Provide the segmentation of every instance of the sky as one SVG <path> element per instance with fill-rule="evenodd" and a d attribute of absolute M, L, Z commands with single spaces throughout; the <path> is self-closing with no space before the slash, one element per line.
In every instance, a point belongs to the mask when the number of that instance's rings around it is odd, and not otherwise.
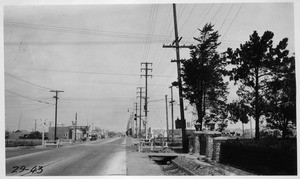
<path fill-rule="evenodd" d="M 5 129 L 10 130 L 24 129 L 30 131 L 34 129 L 42 130 L 41 121 L 46 121 L 48 126 L 54 126 L 55 94 L 49 90 L 62 90 L 58 95 L 58 124 L 70 126 L 75 119 L 75 114 L 78 114 L 78 125 L 91 125 L 113 131 L 125 131 L 131 112 L 135 110 L 135 102 L 139 102 L 137 88 L 145 85 L 141 63 L 148 62 L 153 64 L 149 73 L 152 77 L 148 77 L 148 125 L 153 128 L 166 128 L 166 117 L 165 94 L 170 101 L 170 91 L 169 87 L 177 78 L 177 66 L 170 61 L 176 58 L 175 49 L 162 48 L 163 44 L 171 44 L 174 39 L 174 28 L 171 2 L 156 4 L 146 0 L 147 4 L 132 3 L 120 4 L 77 4 L 51 5 L 41 3 L 37 4 L 29 3 L 25 5 L 19 5 L 12 3 L 3 4 L 3 41 L 4 61 L 3 65 L 4 73 L 4 109 Z M 260 36 L 267 30 L 272 31 L 275 35 L 273 39 L 275 46 L 283 38 L 288 37 L 288 47 L 291 56 L 295 51 L 294 8 L 293 1 L 274 2 L 270 1 L 252 3 L 248 2 L 204 3 L 200 1 L 194 1 L 187 3 L 180 3 L 176 4 L 179 36 L 183 38 L 179 44 L 195 44 L 193 38 L 200 34 L 197 29 L 210 22 L 214 25 L 214 29 L 219 31 L 221 44 L 217 51 L 224 52 L 228 47 L 235 48 L 249 39 L 255 29 Z M 186 120 L 190 122 L 198 118 L 192 114 L 193 108 L 188 102 L 184 100 Z M 179 115 L 178 90 L 174 88 L 174 114 L 175 120 Z M 236 98 L 235 91 L 237 87 L 230 83 L 228 101 Z M 189 49 L 180 49 L 181 58 L 189 58 Z M 168 118 L 171 125 L 169 106 Z"/>

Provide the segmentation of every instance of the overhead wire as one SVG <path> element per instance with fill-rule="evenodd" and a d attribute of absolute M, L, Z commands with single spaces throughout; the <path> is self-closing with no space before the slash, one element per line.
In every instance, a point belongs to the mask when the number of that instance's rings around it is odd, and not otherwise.
<path fill-rule="evenodd" d="M 187 39 L 185 43 L 187 43 L 188 40 L 192 38 L 198 29 L 199 27 L 205 19 L 211 10 L 214 5 L 215 4 L 211 4 L 209 8 L 201 21 L 198 25 L 199 26 L 196 26 L 194 31 L 193 32 Z"/>
<path fill-rule="evenodd" d="M 147 38 L 147 34 L 128 33 L 124 32 L 118 32 L 108 31 L 89 29 L 79 28 L 67 27 L 63 27 L 47 25 L 37 24 L 33 24 L 17 22 L 8 21 L 4 21 L 4 26 L 8 27 L 21 28 L 39 30 L 52 31 L 56 32 L 71 33 L 87 35 L 103 36 L 120 38 L 124 38 L 139 39 L 143 40 Z M 150 37 L 157 40 L 160 40 L 165 38 L 165 37 L 158 35 L 154 35 Z"/>
<path fill-rule="evenodd" d="M 40 110 L 52 107 L 53 106 L 55 105 L 53 103 L 52 105 L 44 107 L 36 108 L 24 111 L 13 113 L 5 113 L 5 115 L 21 114 L 22 112 L 22 114 L 28 112 L 35 111 L 36 110 Z"/>
<path fill-rule="evenodd" d="M 232 8 L 234 4 L 232 3 L 229 10 L 226 15 L 219 29 L 220 32 L 227 19 L 229 15 L 232 10 Z"/>
<path fill-rule="evenodd" d="M 13 92 L 9 90 L 5 89 L 6 92 L 13 94 L 17 96 L 18 96 L 32 100 L 37 102 L 46 104 L 50 104 L 52 103 L 42 101 L 37 99 L 35 99 L 31 97 L 26 96 Z"/>
<path fill-rule="evenodd" d="M 23 70 L 28 70 L 33 71 L 31 70 L 38 71 L 47 71 L 51 72 L 68 73 L 74 73 L 83 74 L 100 75 L 105 75 L 122 76 L 140 76 L 140 74 L 135 74 L 131 73 L 133 74 L 127 73 L 117 73 L 101 72 L 97 72 L 81 71 L 66 70 L 62 70 L 46 69 L 30 68 L 17 68 Z M 158 74 L 154 76 L 156 77 L 160 77 L 165 78 L 174 77 L 176 76 L 168 75 L 162 75 Z"/>
<path fill-rule="evenodd" d="M 224 34 L 221 40 L 222 41 L 226 35 L 228 31 L 232 25 L 234 21 L 238 15 L 240 11 L 244 4 L 243 2 L 242 4 L 239 8 L 231 22 Z"/>
<path fill-rule="evenodd" d="M 26 80 L 20 78 L 7 72 L 5 72 L 5 75 L 7 75 L 13 78 L 21 81 L 25 83 L 29 84 L 33 86 L 38 87 L 43 89 L 52 90 L 52 89 L 47 87 L 36 84 Z"/>

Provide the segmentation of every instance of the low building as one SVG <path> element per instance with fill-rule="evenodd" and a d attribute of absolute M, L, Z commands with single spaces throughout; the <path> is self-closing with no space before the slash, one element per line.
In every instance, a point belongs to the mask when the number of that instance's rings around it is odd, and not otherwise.
<path fill-rule="evenodd" d="M 17 131 L 9 133 L 8 139 L 17 139 L 22 138 L 30 133 L 26 130 L 17 130 Z"/>
<path fill-rule="evenodd" d="M 59 139 L 69 139 L 70 132 L 69 127 L 60 127 L 60 126 L 56 128 L 56 138 Z M 55 127 L 49 127 L 49 134 L 48 136 L 50 140 L 54 140 L 54 137 Z"/>

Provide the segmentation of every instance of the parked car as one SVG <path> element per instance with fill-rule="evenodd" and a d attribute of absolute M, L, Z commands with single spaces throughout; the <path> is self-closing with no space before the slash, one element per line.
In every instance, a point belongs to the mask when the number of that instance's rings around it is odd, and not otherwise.
<path fill-rule="evenodd" d="M 97 135 L 92 135 L 89 137 L 90 141 L 93 141 L 98 139 Z"/>

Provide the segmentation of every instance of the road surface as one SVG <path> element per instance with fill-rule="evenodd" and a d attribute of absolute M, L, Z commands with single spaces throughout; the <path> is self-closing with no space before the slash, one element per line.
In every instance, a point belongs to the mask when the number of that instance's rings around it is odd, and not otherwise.
<path fill-rule="evenodd" d="M 100 141 L 87 142 L 82 144 L 50 150 L 13 157 L 11 157 L 6 159 L 6 176 L 29 176 L 33 175 L 38 176 L 86 176 L 109 175 L 126 175 L 126 142 L 124 137 L 118 137 L 120 138 L 115 138 L 104 141 L 98 140 Z"/>

